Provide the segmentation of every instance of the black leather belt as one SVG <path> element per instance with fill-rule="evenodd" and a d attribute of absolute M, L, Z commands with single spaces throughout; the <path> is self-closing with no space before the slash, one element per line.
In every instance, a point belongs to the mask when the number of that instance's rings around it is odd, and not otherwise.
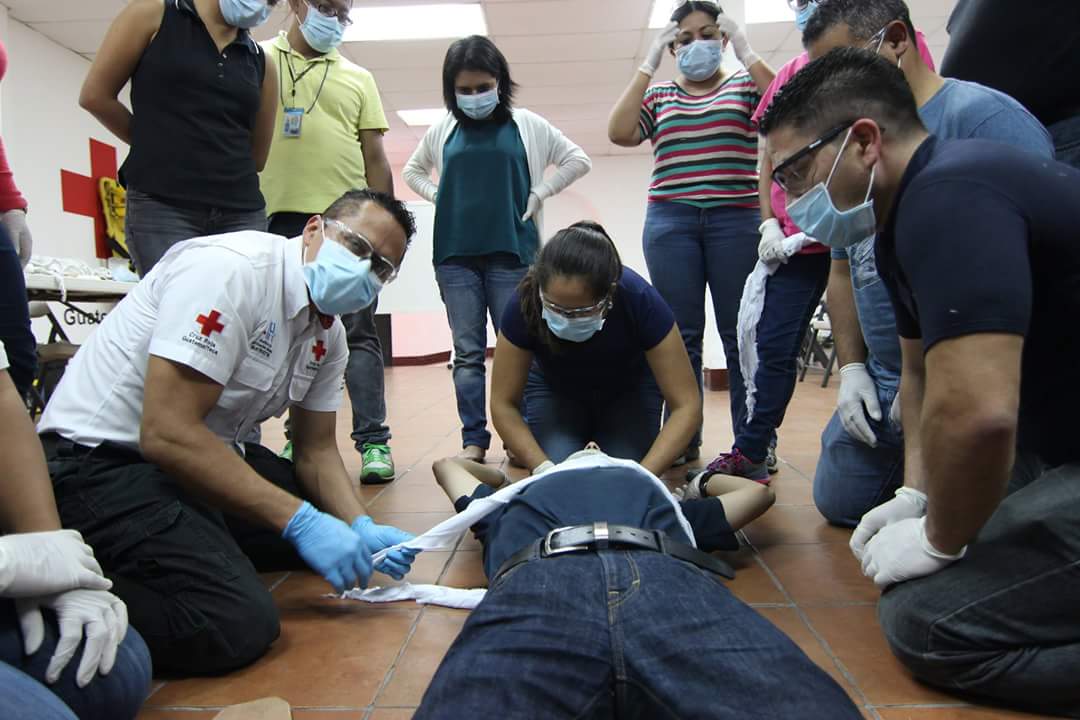
<path fill-rule="evenodd" d="M 735 573 L 727 563 L 712 555 L 671 539 L 662 530 L 649 530 L 620 525 L 611 525 L 602 521 L 587 525 L 572 526 L 555 529 L 520 550 L 503 563 L 491 582 L 518 565 L 530 561 L 569 553 L 613 549 L 630 549 L 658 552 L 689 563 L 729 579 L 734 579 Z"/>

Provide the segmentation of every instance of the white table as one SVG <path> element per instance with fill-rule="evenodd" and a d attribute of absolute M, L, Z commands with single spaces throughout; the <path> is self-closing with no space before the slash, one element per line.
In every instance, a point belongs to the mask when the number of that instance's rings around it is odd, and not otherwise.
<path fill-rule="evenodd" d="M 64 277 L 63 286 L 67 293 L 61 291 L 61 280 L 54 275 L 40 274 L 29 274 L 25 276 L 28 301 L 58 302 L 85 319 L 91 324 L 98 324 L 99 318 L 74 304 L 77 303 L 102 303 L 117 302 L 123 299 L 137 284 L 89 277 Z M 50 311 L 47 316 L 54 331 L 49 335 L 68 341 L 68 337 L 54 315 Z"/>

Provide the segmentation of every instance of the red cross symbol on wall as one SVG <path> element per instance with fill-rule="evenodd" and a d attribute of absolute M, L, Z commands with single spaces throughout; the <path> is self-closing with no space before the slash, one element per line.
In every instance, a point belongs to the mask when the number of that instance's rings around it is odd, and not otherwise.
<path fill-rule="evenodd" d="M 94 218 L 95 253 L 98 258 L 109 258 L 111 253 L 106 236 L 106 223 L 99 197 L 98 180 L 104 177 L 116 179 L 117 175 L 117 153 L 115 147 L 90 138 L 90 176 L 85 176 L 66 170 L 61 169 L 61 182 L 62 206 L 64 211 Z"/>
<path fill-rule="evenodd" d="M 216 310 L 212 310 L 208 316 L 200 314 L 195 321 L 201 325 L 201 334 L 208 337 L 214 332 L 220 332 L 224 329 L 224 325 L 219 322 L 220 312 Z"/>
<path fill-rule="evenodd" d="M 312 351 L 315 358 L 316 362 L 320 362 L 327 352 L 327 351 L 322 340 L 318 340 L 314 345 Z"/>

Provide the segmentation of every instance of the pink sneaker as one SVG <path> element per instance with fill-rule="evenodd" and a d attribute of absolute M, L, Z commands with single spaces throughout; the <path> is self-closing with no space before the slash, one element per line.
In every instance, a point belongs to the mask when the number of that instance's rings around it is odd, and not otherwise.
<path fill-rule="evenodd" d="M 738 448 L 734 448 L 730 453 L 723 453 L 716 457 L 707 467 L 710 472 L 746 478 L 767 485 L 771 484 L 766 462 L 755 463 L 742 454 Z"/>

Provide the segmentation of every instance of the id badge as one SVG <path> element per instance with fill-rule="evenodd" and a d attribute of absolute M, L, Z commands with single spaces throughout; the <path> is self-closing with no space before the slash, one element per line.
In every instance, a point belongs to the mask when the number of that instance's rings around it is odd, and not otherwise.
<path fill-rule="evenodd" d="M 283 130 L 283 136 L 289 138 L 299 138 L 301 134 L 302 124 L 304 113 L 303 108 L 298 108 L 288 107 L 284 109 Z"/>

